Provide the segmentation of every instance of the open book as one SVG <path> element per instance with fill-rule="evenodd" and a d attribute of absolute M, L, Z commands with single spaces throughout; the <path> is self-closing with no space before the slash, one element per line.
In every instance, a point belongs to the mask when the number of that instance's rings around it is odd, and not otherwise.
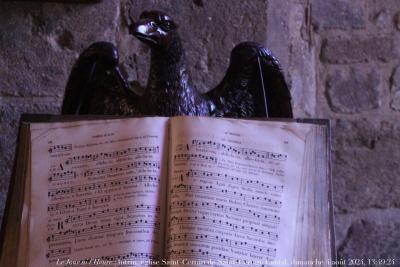
<path fill-rule="evenodd" d="M 2 234 L 1 266 L 158 266 L 292 266 L 319 261 L 319 266 L 330 266 L 334 257 L 329 157 L 329 128 L 326 121 L 258 121 L 196 117 L 148 117 L 134 118 L 21 123 L 18 154 Z"/>

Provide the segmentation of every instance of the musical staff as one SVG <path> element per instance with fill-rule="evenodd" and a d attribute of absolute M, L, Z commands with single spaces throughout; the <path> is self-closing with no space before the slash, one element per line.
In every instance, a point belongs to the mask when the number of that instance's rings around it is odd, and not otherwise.
<path fill-rule="evenodd" d="M 192 208 L 200 212 L 204 209 L 205 210 L 213 211 L 218 212 L 222 214 L 234 214 L 245 217 L 251 216 L 255 218 L 264 220 L 267 222 L 275 224 L 279 224 L 280 220 L 280 217 L 276 215 L 271 215 L 258 212 L 251 209 L 247 209 L 235 207 L 223 204 L 213 203 L 208 202 L 188 201 L 172 201 L 169 207 L 171 211 L 184 208 Z"/>
<path fill-rule="evenodd" d="M 276 255 L 276 249 L 271 248 L 267 248 L 250 243 L 246 241 L 239 241 L 222 237 L 221 236 L 213 235 L 189 233 L 184 232 L 184 233 L 170 235 L 166 241 L 171 244 L 171 242 L 180 241 L 189 241 L 199 243 L 215 244 L 220 245 L 228 246 L 232 248 L 237 248 L 255 253 L 262 254 L 266 256 L 275 257 Z"/>
<path fill-rule="evenodd" d="M 157 161 L 134 161 L 136 162 L 106 167 L 96 168 L 90 169 L 84 172 L 85 177 L 98 175 L 118 173 L 119 172 L 137 168 L 155 168 L 159 169 L 161 164 Z"/>
<path fill-rule="evenodd" d="M 64 256 L 70 255 L 71 253 L 71 247 L 62 247 L 64 248 L 51 249 L 47 251 L 46 256 L 48 258 L 58 258 Z"/>
<path fill-rule="evenodd" d="M 176 250 L 172 249 L 168 251 L 167 255 L 173 259 L 185 259 L 189 260 L 190 259 L 194 260 L 203 259 L 211 259 L 215 261 L 221 260 L 220 259 L 233 261 L 235 259 L 233 258 L 220 253 L 211 253 L 210 251 L 202 249 L 188 249 Z"/>
<path fill-rule="evenodd" d="M 188 160 L 202 161 L 216 164 L 217 162 L 217 158 L 213 156 L 207 156 L 200 154 L 182 153 L 184 154 L 178 154 L 174 156 L 174 160 L 179 162 L 180 161 L 190 161 Z"/>
<path fill-rule="evenodd" d="M 73 179 L 77 177 L 77 176 L 76 172 L 68 170 L 68 171 L 59 172 L 53 173 L 51 174 L 48 180 L 51 182 L 63 180 Z"/>
<path fill-rule="evenodd" d="M 140 220 L 125 221 L 113 223 L 104 224 L 100 225 L 93 225 L 89 227 L 80 228 L 74 229 L 69 229 L 65 231 L 60 231 L 56 233 L 51 234 L 47 237 L 47 241 L 51 242 L 56 241 L 72 239 L 79 237 L 87 236 L 117 231 L 128 229 L 149 229 L 158 231 L 160 227 L 160 222 L 156 221 L 140 219 Z"/>
<path fill-rule="evenodd" d="M 194 192 L 208 194 L 217 195 L 221 193 L 232 198 L 236 199 L 240 199 L 244 201 L 262 202 L 264 205 L 280 208 L 283 202 L 269 198 L 251 195 L 232 190 L 222 189 L 214 187 L 211 185 L 204 186 L 200 185 L 189 185 L 181 183 L 181 184 L 171 186 L 174 189 L 170 189 L 170 193 L 190 192 Z"/>
<path fill-rule="evenodd" d="M 171 216 L 169 223 L 170 228 L 175 225 L 184 225 L 188 224 L 192 226 L 194 225 L 199 226 L 203 226 L 210 227 L 214 229 L 217 228 L 229 231 L 233 231 L 255 236 L 264 236 L 269 239 L 274 241 L 278 240 L 278 234 L 273 232 L 268 231 L 258 228 L 251 226 L 238 225 L 229 221 L 217 219 L 209 219 L 205 216 Z"/>
<path fill-rule="evenodd" d="M 259 180 L 245 179 L 220 173 L 198 170 L 190 170 L 184 175 L 179 176 L 183 181 L 182 177 L 190 178 L 188 177 L 213 179 L 217 181 L 224 181 L 228 183 L 238 184 L 244 186 L 260 189 L 260 187 L 272 192 L 282 193 L 284 188 L 283 185 L 276 185 L 268 183 L 257 181 Z"/>
<path fill-rule="evenodd" d="M 141 176 L 135 176 L 131 178 L 126 178 L 94 183 L 86 184 L 75 186 L 67 187 L 52 189 L 48 191 L 48 197 L 60 196 L 64 196 L 70 194 L 77 193 L 86 192 L 98 189 L 106 189 L 115 187 L 119 186 L 135 184 L 143 182 L 154 182 L 159 183 L 160 181 L 159 177 L 153 176 L 139 175 Z"/>
<path fill-rule="evenodd" d="M 223 150 L 230 153 L 238 155 L 244 156 L 244 158 L 249 160 L 262 159 L 267 159 L 281 161 L 287 161 L 287 154 L 277 153 L 262 150 L 254 149 L 239 147 L 228 145 L 221 143 L 212 141 L 196 140 L 192 140 L 191 146 L 198 150 L 203 148 L 217 150 Z"/>
<path fill-rule="evenodd" d="M 118 260 L 158 260 L 161 258 L 160 255 L 155 254 L 151 253 L 141 252 L 129 252 L 127 253 L 112 255 L 97 257 L 103 260 L 117 261 Z"/>
<path fill-rule="evenodd" d="M 169 207 L 167 248 L 171 259 L 204 259 L 227 260 L 227 266 L 253 266 L 262 265 L 259 260 L 256 264 L 253 259 L 269 260 L 276 257 L 281 228 L 282 209 L 286 183 L 281 178 L 287 166 L 284 162 L 288 160 L 288 155 L 279 150 L 275 152 L 270 149 L 261 146 L 253 149 L 251 145 L 247 146 L 245 142 L 238 144 L 229 145 L 222 142 L 205 141 L 209 138 L 191 133 L 183 138 L 179 135 L 173 137 L 178 139 L 175 146 L 173 166 L 168 189 L 170 198 Z M 213 140 L 222 140 L 220 134 Z"/>
<path fill-rule="evenodd" d="M 102 196 L 71 201 L 55 203 L 51 203 L 48 207 L 48 212 L 53 211 L 60 211 L 78 208 L 78 207 L 82 207 L 97 204 L 110 202 L 111 200 L 110 194 L 105 196 Z"/>
<path fill-rule="evenodd" d="M 94 154 L 90 154 L 78 156 L 70 157 L 66 162 L 67 166 L 69 164 L 78 164 L 90 162 L 94 161 L 110 159 L 127 156 L 130 155 L 140 154 L 153 153 L 158 153 L 159 151 L 159 147 L 157 146 L 150 146 L 148 147 L 145 146 L 141 147 L 133 147 L 117 151 Z"/>
<path fill-rule="evenodd" d="M 62 145 L 57 145 L 51 146 L 48 150 L 48 151 L 50 154 L 55 153 L 65 152 L 73 150 L 72 149 L 72 144 L 64 144 Z"/>
<path fill-rule="evenodd" d="M 153 212 L 159 215 L 160 211 L 160 206 L 140 204 L 136 205 L 128 206 L 111 209 L 105 209 L 93 212 L 85 213 L 77 215 L 70 215 L 65 219 L 65 223 L 75 223 L 75 222 L 91 220 L 110 217 L 114 217 L 118 215 L 122 215 L 135 214 L 146 212 Z"/>

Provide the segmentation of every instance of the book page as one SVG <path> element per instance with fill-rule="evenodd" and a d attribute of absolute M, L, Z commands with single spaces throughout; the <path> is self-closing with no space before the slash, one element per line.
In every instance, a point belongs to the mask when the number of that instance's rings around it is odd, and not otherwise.
<path fill-rule="evenodd" d="M 151 261 L 162 256 L 164 240 L 164 210 L 167 167 L 166 159 L 168 118 L 131 118 L 120 120 L 95 121 L 41 124 L 32 124 L 31 129 L 32 154 L 31 177 L 31 196 L 29 224 L 29 266 L 89 266 L 150 265 Z"/>
<path fill-rule="evenodd" d="M 305 139 L 309 126 L 303 124 L 275 122 L 204 118 L 194 118 L 180 117 L 171 119 L 170 168 L 169 190 L 168 194 L 169 208 L 166 246 L 169 265 L 197 266 L 201 265 L 220 266 L 263 266 L 290 265 L 290 260 L 293 256 L 295 230 Z"/>

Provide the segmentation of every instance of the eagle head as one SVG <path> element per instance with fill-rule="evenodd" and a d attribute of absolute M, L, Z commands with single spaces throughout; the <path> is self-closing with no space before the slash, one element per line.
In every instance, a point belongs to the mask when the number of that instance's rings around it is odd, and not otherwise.
<path fill-rule="evenodd" d="M 172 18 L 163 12 L 159 11 L 145 11 L 140 15 L 140 19 L 130 26 L 130 33 L 143 42 L 153 48 L 159 48 L 168 47 L 172 40 L 176 29 L 177 25 L 172 19 Z"/>

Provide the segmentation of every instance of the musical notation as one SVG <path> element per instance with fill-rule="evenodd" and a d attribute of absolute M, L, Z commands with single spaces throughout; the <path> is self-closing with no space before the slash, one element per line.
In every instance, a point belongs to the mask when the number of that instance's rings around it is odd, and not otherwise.
<path fill-rule="evenodd" d="M 192 140 L 191 146 L 198 150 L 202 148 L 206 148 L 216 150 L 221 150 L 238 155 L 242 155 L 246 159 L 254 160 L 255 159 L 267 159 L 281 161 L 286 161 L 287 155 L 285 154 L 272 152 L 261 150 L 248 148 L 238 147 L 212 141 L 196 140 Z"/>
<path fill-rule="evenodd" d="M 67 171 L 52 173 L 48 179 L 50 182 L 62 180 L 73 179 L 77 177 L 77 176 L 76 172 L 68 170 L 69 171 Z"/>
<path fill-rule="evenodd" d="M 90 191 L 98 189 L 104 189 L 111 188 L 123 185 L 135 184 L 139 182 L 155 182 L 159 183 L 161 178 L 154 176 L 150 176 L 142 175 L 140 176 L 135 176 L 131 178 L 127 178 L 111 180 L 109 181 L 99 182 L 87 184 L 75 186 L 67 187 L 52 189 L 48 191 L 48 196 L 51 197 L 70 194 Z"/>
<path fill-rule="evenodd" d="M 191 160 L 202 161 L 208 162 L 216 164 L 217 162 L 217 158 L 213 156 L 207 156 L 200 154 L 182 153 L 184 154 L 178 154 L 174 156 L 174 160 L 177 161 L 187 161 Z"/>
<path fill-rule="evenodd" d="M 48 151 L 50 154 L 55 153 L 65 152 L 73 150 L 72 149 L 72 144 L 64 144 L 62 145 L 57 145 L 51 146 L 48 150 Z"/>
<path fill-rule="evenodd" d="M 280 217 L 276 215 L 270 215 L 262 213 L 249 209 L 240 208 L 222 204 L 206 202 L 188 201 L 172 201 L 169 207 L 170 210 L 185 208 L 196 208 L 196 210 L 201 207 L 200 211 L 203 209 L 211 211 L 221 212 L 223 214 L 234 214 L 245 217 L 251 216 L 255 218 L 264 220 L 267 222 L 275 224 L 279 224 L 280 220 Z"/>
<path fill-rule="evenodd" d="M 194 261 L 195 262 L 201 259 L 213 260 L 215 262 L 224 261 L 229 262 L 229 265 L 234 265 L 236 267 L 252 266 L 256 266 L 252 260 L 241 259 L 237 259 L 229 256 L 223 253 L 213 252 L 203 249 L 181 249 L 176 250 L 172 249 L 168 251 L 167 255 L 173 260 L 180 259 L 186 262 Z"/>
<path fill-rule="evenodd" d="M 218 244 L 231 247 L 232 248 L 238 248 L 249 251 L 255 253 L 263 254 L 267 256 L 274 257 L 276 256 L 276 249 L 271 248 L 267 248 L 250 243 L 246 241 L 239 241 L 230 239 L 215 235 L 200 234 L 190 233 L 181 233 L 179 234 L 174 234 L 168 237 L 167 242 L 170 243 L 176 241 L 185 241 L 198 242 L 202 243 L 202 242 L 210 244 Z"/>
<path fill-rule="evenodd" d="M 264 205 L 280 208 L 283 202 L 265 197 L 255 196 L 243 193 L 237 191 L 217 188 L 210 185 L 205 186 L 199 185 L 189 185 L 181 183 L 181 184 L 171 186 L 174 189 L 170 189 L 170 193 L 191 192 L 196 192 L 200 193 L 216 195 L 221 193 L 235 199 L 241 199 L 244 201 L 250 201 L 263 202 Z"/>
<path fill-rule="evenodd" d="M 71 253 L 71 247 L 62 247 L 64 248 L 51 249 L 47 251 L 46 256 L 48 258 L 58 258 L 64 256 L 70 255 Z"/>
<path fill-rule="evenodd" d="M 152 167 L 159 169 L 161 164 L 157 161 L 134 161 L 136 162 L 124 164 L 107 167 L 95 168 L 85 171 L 83 175 L 86 177 L 90 176 L 106 174 L 118 173 L 119 172 L 137 168 Z"/>
<path fill-rule="evenodd" d="M 157 146 L 144 147 L 146 146 L 142 147 L 135 147 L 111 152 L 107 152 L 95 154 L 90 154 L 79 156 L 75 156 L 68 159 L 67 158 L 66 164 L 76 164 L 85 163 L 93 161 L 103 160 L 121 157 L 125 156 L 138 154 L 153 153 L 158 153 L 159 151 L 159 147 Z"/>
<path fill-rule="evenodd" d="M 284 186 L 282 185 L 276 185 L 268 183 L 261 182 L 257 180 L 239 178 L 239 177 L 232 176 L 225 174 L 214 172 L 205 171 L 199 170 L 190 170 L 184 175 L 180 175 L 180 177 L 182 181 L 184 177 L 189 178 L 189 177 L 213 179 L 217 181 L 224 181 L 228 183 L 232 183 L 237 184 L 244 186 L 260 189 L 260 187 L 269 191 L 273 191 L 278 193 L 282 193 L 283 191 Z"/>
<path fill-rule="evenodd" d="M 115 261 L 120 260 L 129 260 L 127 259 L 135 260 L 139 259 L 146 260 L 146 259 L 153 260 L 158 260 L 161 258 L 160 255 L 152 254 L 154 253 L 136 252 L 131 252 L 127 253 L 114 255 L 103 256 L 99 257 L 100 259 L 105 260 Z"/>
<path fill-rule="evenodd" d="M 47 241 L 51 242 L 55 241 L 72 239 L 78 237 L 88 236 L 92 235 L 105 233 L 123 230 L 128 229 L 134 229 L 139 228 L 144 229 L 144 228 L 158 231 L 160 228 L 160 222 L 151 220 L 137 219 L 139 220 L 126 221 L 99 225 L 93 225 L 89 227 L 80 228 L 76 229 L 69 229 L 65 231 L 60 231 L 56 233 L 51 234 L 47 237 Z"/>
<path fill-rule="evenodd" d="M 111 196 L 109 195 L 105 195 L 107 196 L 103 196 L 90 198 L 65 202 L 53 203 L 48 206 L 48 212 L 55 211 L 59 211 L 77 208 L 78 207 L 82 207 L 97 204 L 110 202 L 111 200 Z"/>
<path fill-rule="evenodd" d="M 273 232 L 263 230 L 263 229 L 252 227 L 254 226 L 247 226 L 235 224 L 228 221 L 217 219 L 209 219 L 205 216 L 171 216 L 169 223 L 170 228 L 175 225 L 184 225 L 188 224 L 193 226 L 194 225 L 199 225 L 214 228 L 225 229 L 223 230 L 234 231 L 244 233 L 248 235 L 259 236 L 264 236 L 269 239 L 274 241 L 278 240 L 278 234 Z"/>
<path fill-rule="evenodd" d="M 85 213 L 77 215 L 72 215 L 68 216 L 65 220 L 65 223 L 74 223 L 74 222 L 90 220 L 97 219 L 101 218 L 114 217 L 118 215 L 137 214 L 143 212 L 154 212 L 157 214 L 161 213 L 160 212 L 160 206 L 140 204 L 136 205 L 122 207 L 111 209 L 105 209 L 94 212 Z"/>

